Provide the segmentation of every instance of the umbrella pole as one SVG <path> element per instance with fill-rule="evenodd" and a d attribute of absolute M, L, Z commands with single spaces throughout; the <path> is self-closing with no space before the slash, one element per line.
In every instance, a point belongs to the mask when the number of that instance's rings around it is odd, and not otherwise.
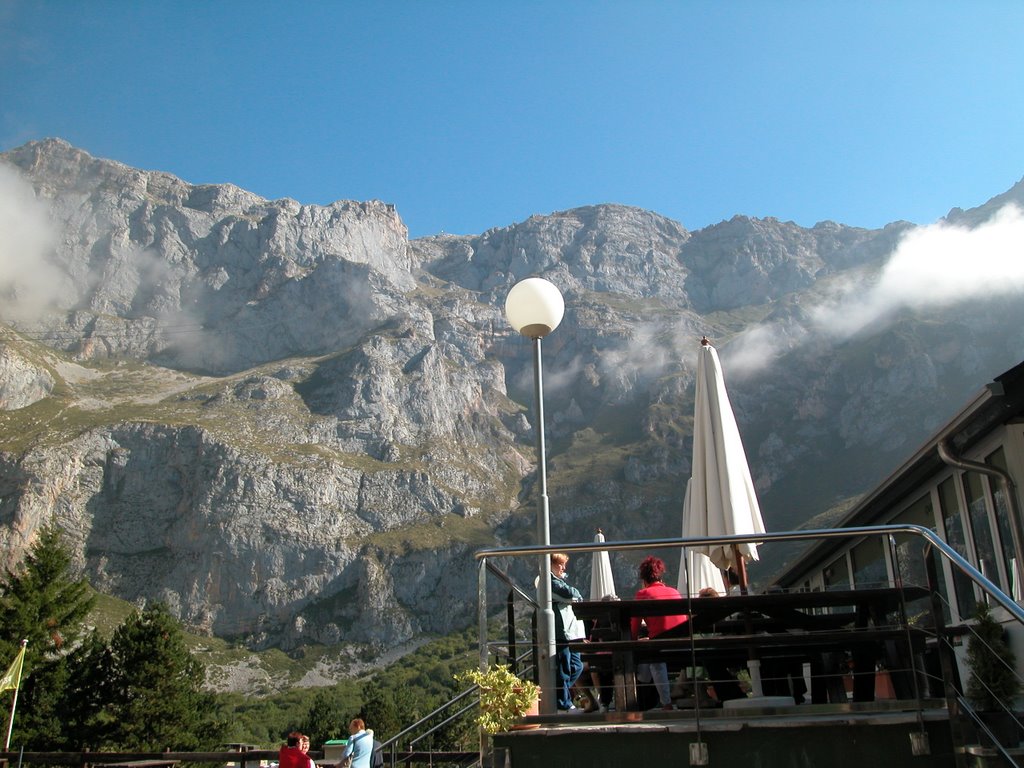
<path fill-rule="evenodd" d="M 734 544 L 732 546 L 739 584 L 741 594 L 745 595 L 748 594 L 748 578 L 745 558 L 741 555 L 738 545 Z"/>
<path fill-rule="evenodd" d="M 750 647 L 748 651 L 748 658 L 747 665 L 750 676 L 752 695 L 756 698 L 763 697 L 763 691 L 760 666 L 760 662 L 756 648 Z M 732 547 L 741 594 L 745 595 L 749 593 L 748 586 L 748 577 L 745 559 L 740 552 L 738 545 L 733 543 Z M 752 633 L 752 625 L 749 611 L 744 611 L 745 628 L 748 635 Z"/>

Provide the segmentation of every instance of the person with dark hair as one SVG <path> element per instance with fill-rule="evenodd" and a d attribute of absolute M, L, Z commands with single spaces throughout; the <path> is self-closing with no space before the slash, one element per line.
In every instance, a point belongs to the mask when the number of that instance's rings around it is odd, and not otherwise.
<path fill-rule="evenodd" d="M 640 563 L 639 574 L 643 586 L 635 595 L 636 599 L 681 599 L 679 591 L 663 583 L 665 564 L 660 558 L 649 556 Z M 662 710 L 673 710 L 667 665 L 663 662 L 637 664 L 637 678 L 642 682 L 654 682 Z M 648 638 L 653 638 L 688 621 L 688 617 L 685 613 L 667 616 L 636 616 L 631 619 L 631 633 L 634 640 L 640 638 L 641 622 L 646 625 Z"/>
<path fill-rule="evenodd" d="M 280 748 L 278 762 L 280 768 L 310 768 L 312 761 L 302 749 L 302 742 L 305 737 L 296 730 L 288 734 L 285 745 Z"/>

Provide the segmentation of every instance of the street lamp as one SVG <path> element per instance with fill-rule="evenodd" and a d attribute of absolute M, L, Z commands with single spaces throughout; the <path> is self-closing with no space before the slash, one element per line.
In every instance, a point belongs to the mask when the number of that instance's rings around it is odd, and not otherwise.
<path fill-rule="evenodd" d="M 549 509 L 548 505 L 544 425 L 541 339 L 557 328 L 564 314 L 564 301 L 557 287 L 542 278 L 530 277 L 513 286 L 506 299 L 505 311 L 512 328 L 533 341 L 536 415 L 536 434 L 539 488 L 537 535 L 540 545 L 550 545 Z M 539 560 L 538 599 L 540 614 L 538 625 L 538 663 L 539 683 L 542 692 L 540 706 L 543 714 L 553 714 L 556 710 L 557 694 L 556 689 L 555 660 L 556 652 L 554 615 L 552 606 L 550 570 L 550 556 L 544 553 Z"/>

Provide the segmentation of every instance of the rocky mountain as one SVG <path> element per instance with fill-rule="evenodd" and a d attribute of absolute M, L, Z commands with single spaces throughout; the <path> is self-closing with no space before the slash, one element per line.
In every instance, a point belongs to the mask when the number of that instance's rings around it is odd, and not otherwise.
<path fill-rule="evenodd" d="M 875 322 L 838 333 L 888 279 L 887 265 L 916 227 L 905 222 L 870 231 L 825 221 L 809 229 L 773 219 L 735 218 L 695 232 L 650 211 L 600 204 L 539 217 L 473 236 L 440 235 L 411 241 L 395 208 L 382 202 L 338 202 L 325 207 L 266 200 L 230 185 L 192 185 L 167 174 L 132 169 L 49 138 L 0 155 L 0 450 L 0 539 L 6 564 L 16 561 L 41 525 L 53 518 L 70 534 L 82 570 L 99 589 L 132 601 L 163 600 L 189 627 L 258 647 L 327 643 L 374 652 L 471 623 L 477 601 L 473 550 L 486 543 L 533 541 L 533 454 L 531 345 L 508 328 L 502 309 L 506 293 L 520 278 L 542 274 L 566 296 L 566 319 L 544 344 L 553 539 L 587 541 L 599 525 L 610 538 L 677 536 L 683 489 L 689 473 L 693 377 L 698 338 L 707 334 L 720 349 L 768 527 L 787 530 L 871 487 L 986 381 L 1020 360 L 1024 347 L 1024 310 L 1012 293 L 971 301 L 898 303 Z M 1024 203 L 1020 184 L 984 209 L 951 212 L 948 225 L 979 228 L 1007 203 Z M 621 580 L 632 584 L 631 563 L 621 561 Z M 751 575 L 766 577 L 772 564 L 762 562 Z"/>

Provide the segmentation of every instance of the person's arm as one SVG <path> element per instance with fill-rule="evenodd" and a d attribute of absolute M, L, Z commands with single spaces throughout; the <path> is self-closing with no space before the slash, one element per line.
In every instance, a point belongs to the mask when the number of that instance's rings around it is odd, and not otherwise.
<path fill-rule="evenodd" d="M 556 577 L 552 576 L 551 581 L 552 601 L 559 602 L 569 603 L 573 601 L 575 592 L 576 599 L 579 599 L 579 593 L 566 582 Z"/>

